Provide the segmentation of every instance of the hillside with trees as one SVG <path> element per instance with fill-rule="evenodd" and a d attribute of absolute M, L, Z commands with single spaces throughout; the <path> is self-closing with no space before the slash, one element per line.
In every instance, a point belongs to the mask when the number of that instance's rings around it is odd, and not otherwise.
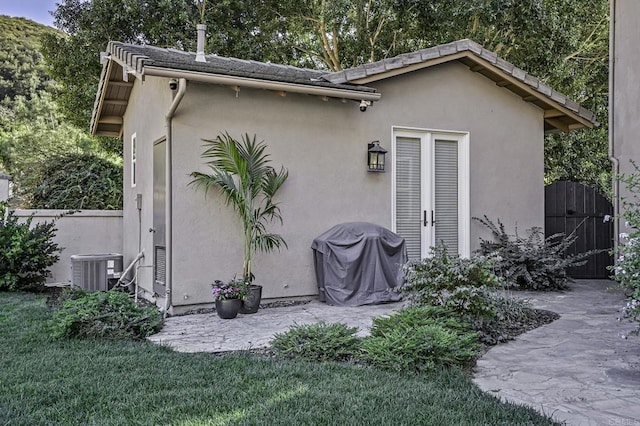
<path fill-rule="evenodd" d="M 0 171 L 12 176 L 14 197 L 11 201 L 13 206 L 29 208 L 121 208 L 121 161 L 117 155 L 110 154 L 98 140 L 89 136 L 86 131 L 68 122 L 60 110 L 56 101 L 64 90 L 50 75 L 41 52 L 41 38 L 63 36 L 59 31 L 23 18 L 0 16 Z M 46 193 L 56 199 L 71 189 L 66 185 L 60 185 L 49 180 L 52 175 L 51 164 L 57 164 L 83 194 L 74 196 L 66 196 L 64 203 L 52 204 L 50 200 L 36 194 Z M 110 193 L 97 192 L 94 197 L 108 201 L 97 204 L 87 199 L 86 193 L 95 178 L 110 185 Z M 100 172 L 84 179 L 87 168 L 69 167 L 77 156 L 82 156 L 88 164 L 101 163 Z M 116 190 L 112 188 L 112 183 L 116 183 Z"/>

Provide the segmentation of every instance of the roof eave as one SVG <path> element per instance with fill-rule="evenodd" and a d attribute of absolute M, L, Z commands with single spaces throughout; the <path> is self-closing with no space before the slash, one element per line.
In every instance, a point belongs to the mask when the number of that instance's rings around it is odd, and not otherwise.
<path fill-rule="evenodd" d="M 369 64 L 345 71 L 340 81 L 345 78 L 352 84 L 367 84 L 414 71 L 453 61 L 458 61 L 466 64 L 473 72 L 481 72 L 484 76 L 493 79 L 496 84 L 522 96 L 523 100 L 536 104 L 547 114 L 552 111 L 558 113 L 553 117 L 545 117 L 545 122 L 552 127 L 561 131 L 566 132 L 581 128 L 591 128 L 599 126 L 593 114 L 547 86 L 510 64 L 495 57 L 493 62 L 471 50 L 466 50 L 435 57 L 405 66 L 400 66 L 380 72 L 375 70 L 369 74 L 367 69 Z M 510 66 L 512 71 L 521 72 L 525 77 L 524 81 L 515 77 L 504 68 Z M 501 78 L 497 81 L 487 75 L 492 74 Z M 352 77 L 348 78 L 350 72 Z M 561 104 L 560 100 L 566 102 Z M 581 110 L 584 115 L 580 114 Z"/>
<path fill-rule="evenodd" d="M 184 78 L 189 81 L 193 81 L 214 84 L 262 89 L 283 92 L 297 93 L 345 99 L 356 100 L 378 101 L 381 97 L 380 93 L 339 88 L 284 82 L 269 80 L 209 73 L 153 66 L 144 66 L 142 75 L 171 78 Z"/>
<path fill-rule="evenodd" d="M 103 65 L 98 85 L 98 89 L 92 112 L 92 116 L 90 124 L 90 131 L 91 135 L 96 136 L 100 136 L 97 131 L 98 124 L 98 120 L 100 116 L 103 104 L 104 97 L 106 92 L 106 86 L 110 72 L 111 68 L 112 60 L 107 60 Z"/>

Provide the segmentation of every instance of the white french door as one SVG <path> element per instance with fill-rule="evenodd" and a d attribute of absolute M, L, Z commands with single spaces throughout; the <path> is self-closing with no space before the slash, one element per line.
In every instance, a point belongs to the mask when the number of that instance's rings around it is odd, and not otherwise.
<path fill-rule="evenodd" d="M 421 259 L 427 257 L 430 247 L 443 243 L 449 252 L 468 257 L 470 253 L 469 240 L 470 225 L 469 208 L 469 185 L 468 134 L 449 132 L 406 129 L 394 129 L 393 134 L 393 217 L 394 231 L 404 237 L 410 259 Z"/>

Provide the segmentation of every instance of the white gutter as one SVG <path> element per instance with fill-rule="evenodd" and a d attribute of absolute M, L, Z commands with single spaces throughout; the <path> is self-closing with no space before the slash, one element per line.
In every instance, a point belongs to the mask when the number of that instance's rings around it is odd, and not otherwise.
<path fill-rule="evenodd" d="M 165 285 L 166 291 L 165 300 L 164 315 L 166 319 L 169 309 L 173 306 L 172 299 L 172 120 L 177 109 L 183 98 L 187 88 L 187 80 L 180 77 L 177 92 L 169 109 L 166 115 L 166 141 L 165 146 L 166 150 L 165 181 L 166 188 L 165 199 L 165 214 L 166 218 L 165 233 Z"/>
<path fill-rule="evenodd" d="M 190 71 L 179 70 L 155 67 L 151 66 L 144 66 L 144 75 L 171 78 L 179 78 L 193 81 L 224 85 L 245 87 L 287 92 L 356 100 L 378 101 L 381 97 L 381 93 L 364 92 L 353 90 L 332 88 L 290 83 L 269 81 L 251 78 L 219 75 Z"/>
<path fill-rule="evenodd" d="M 614 145 L 615 137 L 615 126 L 614 122 L 615 108 L 614 96 L 615 88 L 615 33 L 616 7 L 616 0 L 612 0 L 610 4 L 610 29 L 609 52 L 609 98 L 608 131 L 609 138 L 608 143 L 608 153 L 609 159 L 612 163 L 612 183 L 614 214 L 614 249 L 617 249 L 618 243 L 618 237 L 620 229 L 620 217 L 619 182 L 618 178 L 619 174 L 619 160 L 615 155 Z"/>

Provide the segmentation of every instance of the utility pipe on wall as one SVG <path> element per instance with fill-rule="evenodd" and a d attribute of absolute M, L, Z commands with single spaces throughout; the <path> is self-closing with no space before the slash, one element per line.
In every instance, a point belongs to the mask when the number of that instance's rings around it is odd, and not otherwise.
<path fill-rule="evenodd" d="M 187 81 L 184 77 L 179 79 L 177 92 L 166 115 L 166 135 L 165 154 L 166 158 L 165 173 L 165 183 L 166 187 L 165 200 L 165 214 L 166 218 L 165 237 L 165 283 L 166 293 L 165 298 L 164 317 L 166 318 L 168 311 L 173 306 L 172 299 L 172 121 L 176 111 L 183 98 L 187 88 Z"/>
<path fill-rule="evenodd" d="M 614 211 L 614 248 L 617 249 L 618 243 L 618 237 L 620 230 L 620 218 L 619 183 L 618 179 L 619 171 L 619 160 L 615 155 L 614 145 L 615 137 L 615 123 L 614 119 L 615 111 L 615 51 L 615 32 L 616 10 L 616 0 L 612 0 L 610 4 L 610 31 L 609 50 L 610 54 L 609 59 L 609 100 L 608 131 L 609 136 L 608 145 L 608 154 L 609 158 L 612 163 L 613 174 L 612 179 L 613 201 Z"/>

